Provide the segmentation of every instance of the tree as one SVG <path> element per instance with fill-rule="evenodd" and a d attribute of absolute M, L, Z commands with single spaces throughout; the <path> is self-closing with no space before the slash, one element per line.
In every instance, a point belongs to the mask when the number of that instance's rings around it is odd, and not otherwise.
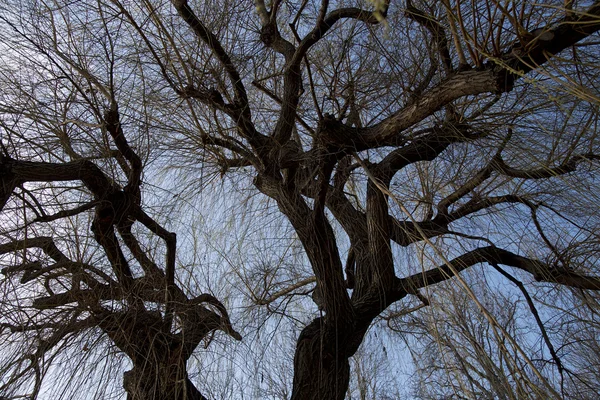
<path fill-rule="evenodd" d="M 134 364 L 123 380 L 129 398 L 204 398 L 187 376 L 186 361 L 213 330 L 220 329 L 239 340 L 223 304 L 214 295 L 193 293 L 178 277 L 176 240 L 159 208 L 168 206 L 149 184 L 168 168 L 185 174 L 169 176 L 197 196 L 213 182 L 231 178 L 237 188 L 276 203 L 281 227 L 291 227 L 290 243 L 300 243 L 311 270 L 307 277 L 292 268 L 279 281 L 278 270 L 266 265 L 252 277 L 241 273 L 252 301 L 263 306 L 310 292 L 320 311 L 296 338 L 291 399 L 344 399 L 349 386 L 350 362 L 368 331 L 381 317 L 402 324 L 400 316 L 453 298 L 435 293 L 463 293 L 485 319 L 503 351 L 530 369 L 520 375 L 515 394 L 547 393 L 561 397 L 560 385 L 531 361 L 512 331 L 510 317 L 499 321 L 475 292 L 473 282 L 492 279 L 515 285 L 550 355 L 547 361 L 562 374 L 574 374 L 575 364 L 565 367 L 537 310 L 544 289 L 559 292 L 554 312 L 579 298 L 588 308 L 587 332 L 597 332 L 597 298 L 591 293 L 600 290 L 597 229 L 600 221 L 589 205 L 598 205 L 598 57 L 600 2 L 391 1 L 353 2 L 191 2 L 186 0 L 127 2 L 108 0 L 87 4 L 58 1 L 25 4 L 9 2 L 2 9 L 3 28 L 2 181 L 4 291 L 2 327 L 30 349 L 4 369 L 13 372 L 3 391 L 33 373 L 35 396 L 43 376 L 43 361 L 78 332 L 93 330 L 116 345 Z M 469 323 L 468 318 L 455 318 L 454 327 Z M 486 379 L 469 377 L 475 387 Z M 289 280 L 285 288 L 268 283 Z"/>
<path fill-rule="evenodd" d="M 140 156 L 141 148 L 131 148 L 125 133 L 130 122 L 142 136 L 145 119 L 123 122 L 117 101 L 120 67 L 111 32 L 94 50 L 106 52 L 108 84 L 103 85 L 92 74 L 92 65 L 81 65 L 97 56 L 95 52 L 73 51 L 68 46 L 87 42 L 93 32 L 68 22 L 69 14 L 82 17 L 86 10 L 84 6 L 61 14 L 59 9 L 47 9 L 51 15 L 65 18 L 46 27 L 41 19 L 35 36 L 29 36 L 12 16 L 4 11 L 5 34 L 15 35 L 26 44 L 10 48 L 3 73 L 5 79 L 2 126 L 5 133 L 0 161 L 2 173 L 3 242 L 0 249 L 6 267 L 1 271 L 6 277 L 3 284 L 8 293 L 2 304 L 4 314 L 1 329 L 20 336 L 21 352 L 3 367 L 2 391 L 16 390 L 29 379 L 33 379 L 32 398 L 37 397 L 49 365 L 74 334 L 94 328 L 97 341 L 100 334 L 106 337 L 133 363 L 133 368 L 124 374 L 123 385 L 130 399 L 206 399 L 188 378 L 186 363 L 198 345 L 218 328 L 240 341 L 241 335 L 233 329 L 224 305 L 209 293 L 191 294 L 189 288 L 182 288 L 175 280 L 177 242 L 175 234 L 147 212 L 142 202 L 142 176 L 146 163 Z M 28 66 L 28 75 L 21 75 L 14 67 L 16 61 Z M 110 30 L 110 19 L 104 19 L 102 26 Z M 42 58 L 25 61 L 40 54 Z M 98 17 L 104 18 L 100 7 Z"/>

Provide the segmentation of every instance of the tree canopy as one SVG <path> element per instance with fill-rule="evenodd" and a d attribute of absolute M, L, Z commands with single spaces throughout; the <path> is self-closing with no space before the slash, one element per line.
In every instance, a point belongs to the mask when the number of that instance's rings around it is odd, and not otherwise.
<path fill-rule="evenodd" d="M 6 1 L 0 8 L 0 262 L 2 266 L 0 312 L 0 395 L 4 398 L 118 398 L 137 399 L 289 398 L 295 400 L 361 398 L 591 398 L 600 391 L 599 216 L 600 1 L 311 1 L 162 0 Z"/>

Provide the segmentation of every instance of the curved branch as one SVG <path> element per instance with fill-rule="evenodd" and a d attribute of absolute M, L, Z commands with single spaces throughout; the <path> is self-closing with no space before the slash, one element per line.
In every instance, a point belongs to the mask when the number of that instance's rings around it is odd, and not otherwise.
<path fill-rule="evenodd" d="M 165 241 L 166 249 L 166 256 L 165 271 L 166 283 L 165 290 L 166 292 L 167 308 L 165 315 L 169 328 L 170 328 L 173 316 L 174 316 L 174 300 L 176 295 L 175 272 L 175 268 L 177 241 L 176 234 L 165 229 L 142 210 L 140 208 L 136 214 L 137 220 Z"/>
<path fill-rule="evenodd" d="M 75 208 L 67 210 L 60 211 L 54 214 L 50 215 L 43 215 L 38 217 L 31 221 L 31 223 L 42 222 L 51 222 L 60 219 L 68 217 L 77 215 L 83 212 L 90 210 L 98 205 L 98 201 L 92 201 Z"/>
<path fill-rule="evenodd" d="M 470 201 L 455 211 L 447 215 L 440 215 L 434 219 L 443 220 L 446 224 L 485 209 L 499 204 L 512 203 L 519 203 L 529 205 L 529 200 L 523 197 L 516 195 L 512 195 L 508 195 L 494 196 L 490 197 L 474 199 Z"/>
<path fill-rule="evenodd" d="M 486 132 L 470 132 L 469 126 L 462 124 L 457 124 L 448 123 L 430 128 L 424 136 L 414 139 L 410 143 L 392 151 L 379 163 L 374 167 L 383 173 L 383 176 L 387 185 L 395 173 L 409 165 L 421 161 L 429 161 L 433 160 L 452 144 L 477 139 L 486 135 Z"/>
<path fill-rule="evenodd" d="M 339 21 L 343 19 L 353 19 L 361 21 L 368 24 L 378 24 L 386 17 L 390 1 L 385 1 L 382 10 L 378 11 L 369 11 L 354 7 L 342 8 L 334 10 L 318 21 L 316 26 L 311 32 L 307 34 L 298 47 L 291 62 L 293 64 L 299 64 L 302 59 L 311 46 L 317 42 Z"/>
<path fill-rule="evenodd" d="M 493 169 L 502 174 L 511 177 L 529 179 L 545 179 L 567 174 L 576 171 L 578 163 L 584 160 L 600 160 L 600 156 L 591 153 L 573 156 L 558 166 L 554 167 L 543 167 L 538 169 L 528 170 L 521 170 L 509 167 L 500 156 L 492 164 Z"/>
<path fill-rule="evenodd" d="M 234 329 L 231 323 L 229 315 L 224 305 L 215 297 L 209 294 L 205 293 L 200 295 L 189 301 L 190 304 L 194 305 L 198 305 L 202 303 L 207 303 L 215 307 L 220 312 L 221 316 L 221 329 L 228 334 L 237 340 L 242 340 L 242 336 Z"/>
<path fill-rule="evenodd" d="M 71 181 L 81 181 L 94 195 L 97 200 L 104 198 L 108 194 L 116 192 L 120 189 L 110 180 L 106 176 L 99 167 L 89 160 L 77 160 L 66 163 L 55 163 L 22 161 L 16 160 L 3 156 L 0 160 L 0 174 L 2 178 L 2 196 L 10 195 L 16 186 L 26 182 L 48 182 Z"/>
<path fill-rule="evenodd" d="M 571 157 L 560 165 L 555 167 L 546 167 L 530 170 L 521 170 L 509 167 L 502 158 L 499 151 L 489 163 L 458 189 L 443 199 L 438 204 L 438 215 L 435 219 L 438 223 L 442 223 L 446 224 L 453 221 L 473 213 L 500 203 L 522 203 L 531 208 L 532 206 L 529 200 L 517 195 L 507 195 L 473 199 L 468 202 L 451 213 L 448 213 L 449 206 L 455 203 L 466 195 L 470 193 L 478 186 L 488 179 L 494 171 L 506 176 L 514 178 L 531 179 L 546 179 L 570 173 L 576 171 L 579 162 L 586 160 L 600 160 L 600 156 L 593 154 L 576 155 Z"/>
<path fill-rule="evenodd" d="M 436 44 L 442 60 L 442 63 L 445 69 L 446 73 L 450 73 L 453 69 L 452 62 L 449 51 L 447 38 L 444 30 L 441 24 L 431 15 L 427 14 L 423 11 L 413 6 L 411 1 L 407 1 L 407 6 L 404 15 L 413 20 L 426 28 L 431 33 Z"/>
<path fill-rule="evenodd" d="M 57 263 L 70 261 L 70 259 L 60 250 L 58 248 L 51 237 L 46 237 L 43 236 L 39 237 L 13 241 L 0 245 L 0 254 L 4 254 L 30 248 L 40 248 Z"/>
<path fill-rule="evenodd" d="M 531 297 L 522 282 L 520 281 L 497 265 L 493 264 L 491 265 L 501 274 L 510 281 L 517 286 L 525 298 L 529 308 L 537 323 L 542 335 L 542 337 L 551 355 L 557 366 L 558 370 L 561 375 L 563 374 L 564 367 L 560 358 L 556 352 L 548 334 Z"/>
<path fill-rule="evenodd" d="M 600 277 L 595 277 L 579 274 L 568 269 L 549 265 L 537 260 L 521 256 L 506 250 L 491 246 L 478 248 L 447 262 L 451 265 L 444 264 L 433 269 L 398 280 L 397 289 L 402 293 L 412 293 L 417 289 L 437 284 L 452 278 L 454 274 L 453 270 L 459 273 L 477 264 L 484 263 L 505 265 L 520 269 L 531 274 L 536 281 L 554 283 L 580 289 L 595 290 L 600 290 Z"/>
<path fill-rule="evenodd" d="M 179 14 L 195 33 L 213 52 L 225 69 L 233 86 L 236 100 L 243 114 L 246 118 L 251 119 L 250 109 L 248 106 L 248 100 L 246 90 L 242 82 L 240 75 L 228 54 L 222 46 L 218 38 L 203 24 L 190 7 L 187 0 L 171 0 L 174 6 Z"/>
<path fill-rule="evenodd" d="M 135 199 L 139 201 L 140 195 L 140 190 L 142 167 L 142 162 L 140 158 L 128 143 L 123 132 L 117 105 L 115 102 L 112 102 L 109 109 L 105 112 L 104 117 L 105 129 L 109 132 L 119 151 L 127 161 L 131 164 L 131 168 L 128 169 L 128 182 L 124 189 L 125 192 L 132 195 Z"/>

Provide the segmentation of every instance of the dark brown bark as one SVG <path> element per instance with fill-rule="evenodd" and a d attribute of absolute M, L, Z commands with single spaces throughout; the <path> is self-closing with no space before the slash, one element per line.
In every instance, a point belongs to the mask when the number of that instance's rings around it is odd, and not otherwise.
<path fill-rule="evenodd" d="M 205 398 L 197 389 L 190 380 L 187 373 L 186 361 L 192 353 L 186 348 L 188 344 L 182 335 L 171 333 L 161 313 L 142 311 L 137 310 L 120 314 L 112 313 L 98 316 L 100 326 L 120 349 L 129 357 L 133 364 L 133 368 L 125 373 L 123 379 L 123 386 L 130 400 L 204 400 Z"/>
<path fill-rule="evenodd" d="M 340 341 L 335 333 L 330 332 L 324 327 L 322 318 L 317 318 L 302 331 L 298 340 L 294 360 L 294 379 L 291 400 L 344 400 L 349 382 L 350 367 L 348 360 L 349 356 L 345 351 L 346 343 Z"/>
<path fill-rule="evenodd" d="M 171 363 L 156 361 L 134 366 L 132 370 L 125 372 L 123 380 L 123 386 L 127 394 L 127 400 L 208 400 L 198 390 L 190 380 L 185 367 L 185 362 L 177 360 Z"/>

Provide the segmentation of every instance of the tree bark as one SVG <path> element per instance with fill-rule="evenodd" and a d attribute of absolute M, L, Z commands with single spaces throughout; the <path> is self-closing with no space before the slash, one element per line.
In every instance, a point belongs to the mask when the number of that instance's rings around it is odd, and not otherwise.
<path fill-rule="evenodd" d="M 198 390 L 189 379 L 184 361 L 180 360 L 174 363 L 168 363 L 166 359 L 165 361 L 156 363 L 151 360 L 147 360 L 147 362 L 135 365 L 133 369 L 125 373 L 123 383 L 124 388 L 127 393 L 127 400 L 208 400 Z"/>
<path fill-rule="evenodd" d="M 186 346 L 179 336 L 169 332 L 161 314 L 157 312 L 149 311 L 131 310 L 125 313 L 100 315 L 100 326 L 120 349 L 129 357 L 133 364 L 133 368 L 129 371 L 125 372 L 123 378 L 123 386 L 127 394 L 127 400 L 207 400 L 198 390 L 189 379 L 187 372 L 186 362 L 191 353 L 186 350 Z M 191 347 L 196 348 L 197 343 L 193 343 Z M 193 338 L 193 332 L 189 332 Z"/>
<path fill-rule="evenodd" d="M 291 400 L 344 400 L 349 383 L 350 368 L 348 359 L 350 355 L 346 352 L 346 343 L 342 340 L 337 340 L 343 335 L 327 333 L 330 329 L 324 328 L 322 318 L 317 318 L 303 330 L 298 340 L 294 361 L 294 373 L 293 389 Z"/>

